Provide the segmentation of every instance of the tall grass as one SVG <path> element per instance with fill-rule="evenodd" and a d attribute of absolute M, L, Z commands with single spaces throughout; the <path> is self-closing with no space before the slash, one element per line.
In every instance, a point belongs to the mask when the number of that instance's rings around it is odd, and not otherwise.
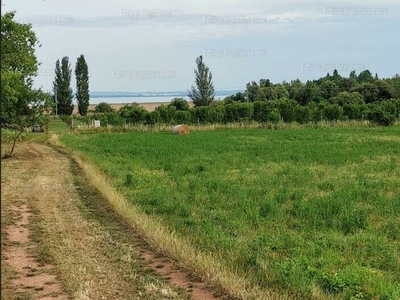
<path fill-rule="evenodd" d="M 400 128 L 334 128 L 306 128 L 299 130 L 250 130 L 198 131 L 181 137 L 166 132 L 80 135 L 64 135 L 61 140 L 69 147 L 83 154 L 103 172 L 118 191 L 147 214 L 160 219 L 162 224 L 175 231 L 178 238 L 185 239 L 198 250 L 216 257 L 221 265 L 235 269 L 238 276 L 247 278 L 252 284 L 266 290 L 289 291 L 295 298 L 330 297 L 340 299 L 355 297 L 390 299 L 400 298 Z"/>
<path fill-rule="evenodd" d="M 367 121 L 360 121 L 352 120 L 350 121 L 328 121 L 312 122 L 305 124 L 300 124 L 295 122 L 289 123 L 285 123 L 281 122 L 276 124 L 272 123 L 260 123 L 253 121 L 230 123 L 222 124 L 218 123 L 212 124 L 200 124 L 190 125 L 190 131 L 205 131 L 226 130 L 237 129 L 241 130 L 246 129 L 293 129 L 316 128 L 338 128 L 361 127 L 368 127 L 377 126 Z M 74 132 L 86 134 L 93 133 L 114 133 L 137 132 L 168 132 L 172 131 L 173 125 L 163 124 L 160 123 L 152 125 L 147 125 L 141 124 L 135 125 L 131 124 L 127 124 L 123 126 L 115 126 L 109 125 L 101 127 L 95 127 L 81 123 L 74 128 Z"/>

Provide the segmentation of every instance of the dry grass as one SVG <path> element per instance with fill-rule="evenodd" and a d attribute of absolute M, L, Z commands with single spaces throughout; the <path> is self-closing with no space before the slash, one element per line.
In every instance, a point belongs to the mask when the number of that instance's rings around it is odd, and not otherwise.
<path fill-rule="evenodd" d="M 375 126 L 368 121 L 341 121 L 333 122 L 321 121 L 323 122 L 305 124 L 293 123 L 280 123 L 276 124 L 268 123 L 244 122 L 221 124 L 194 124 L 190 125 L 190 131 L 196 132 L 197 131 L 210 131 L 244 129 L 248 130 L 259 129 L 275 130 L 290 129 L 321 128 L 319 129 L 338 128 L 367 127 Z M 90 125 L 80 125 L 75 129 L 75 133 L 109 133 L 132 132 L 171 132 L 174 126 L 166 124 L 144 125 L 143 124 L 137 125 L 129 124 L 125 126 L 108 126 L 95 128 Z"/>
<path fill-rule="evenodd" d="M 27 202 L 33 214 L 30 224 L 32 235 L 36 248 L 34 255 L 39 262 L 53 264 L 56 271 L 63 284 L 64 290 L 74 299 L 131 299 L 135 297 L 142 299 L 188 299 L 184 292 L 169 286 L 157 277 L 144 270 L 138 249 L 131 244 L 110 234 L 110 230 L 119 230 L 124 227 L 118 224 L 111 228 L 105 228 L 100 221 L 88 220 L 85 215 L 81 197 L 91 197 L 88 186 L 83 178 L 77 178 L 71 171 L 74 167 L 71 161 L 48 147 L 32 143 L 21 143 L 15 157 L 2 163 L 2 182 L 6 181 L 8 186 L 7 190 L 2 192 L 2 196 L 7 200 L 2 202 L 2 226 L 12 221 L 13 216 L 6 210 L 12 203 Z M 3 296 L 3 289 L 9 287 L 13 273 L 11 269 L 4 267 L 2 258 L 2 299 L 26 299 L 19 296 L 15 297 L 10 287 L 8 293 Z M 97 194 L 96 201 L 101 201 Z M 115 219 L 114 214 L 108 217 Z M 107 214 L 103 219 L 108 218 Z"/>

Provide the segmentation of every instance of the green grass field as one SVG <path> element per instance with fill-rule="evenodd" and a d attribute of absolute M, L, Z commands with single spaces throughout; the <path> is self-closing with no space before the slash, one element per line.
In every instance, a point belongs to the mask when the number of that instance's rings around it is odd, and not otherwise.
<path fill-rule="evenodd" d="M 400 126 L 386 128 L 346 128 L 287 130 L 237 130 L 194 132 L 188 135 L 174 135 L 170 133 L 128 133 L 120 134 L 64 135 L 60 138 L 68 147 L 82 153 L 109 177 L 115 187 L 147 214 L 159 217 L 169 228 L 204 252 L 210 252 L 222 262 L 263 289 L 288 290 L 294 297 L 309 298 L 319 295 L 340 299 L 400 299 Z"/>

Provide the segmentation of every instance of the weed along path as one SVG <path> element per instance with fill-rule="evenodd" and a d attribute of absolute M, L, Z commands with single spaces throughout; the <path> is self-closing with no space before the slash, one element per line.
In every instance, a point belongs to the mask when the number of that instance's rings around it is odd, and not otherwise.
<path fill-rule="evenodd" d="M 116 215 L 107 203 L 87 181 L 76 164 L 68 157 L 43 144 L 26 142 L 18 144 L 15 157 L 3 160 L 1 166 L 1 190 L 2 240 L 1 281 L 2 299 L 229 299 L 229 297 L 213 291 L 181 268 L 175 261 L 151 250 L 143 239 L 128 225 Z"/>

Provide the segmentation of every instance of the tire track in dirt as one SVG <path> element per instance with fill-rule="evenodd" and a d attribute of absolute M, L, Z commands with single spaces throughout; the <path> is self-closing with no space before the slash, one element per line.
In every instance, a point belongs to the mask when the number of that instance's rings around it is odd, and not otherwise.
<path fill-rule="evenodd" d="M 17 222 L 6 227 L 7 242 L 4 248 L 2 240 L 2 260 L 18 272 L 7 284 L 10 289 L 17 288 L 23 291 L 29 290 L 34 299 L 67 299 L 68 295 L 76 299 L 230 299 L 227 295 L 216 294 L 203 282 L 198 280 L 188 272 L 180 268 L 178 263 L 150 249 L 143 239 L 111 210 L 104 199 L 84 181 L 84 177 L 71 160 L 46 145 L 33 143 L 20 144 L 15 157 L 2 163 L 2 171 L 6 171 L 7 176 L 2 177 L 2 198 L 7 197 L 10 204 L 7 208 L 10 214 L 17 216 Z M 40 232 L 38 239 L 53 265 L 39 263 L 30 253 L 35 253 L 29 229 L 31 223 L 37 222 L 35 232 Z M 89 207 L 84 203 L 90 197 L 95 205 Z M 158 279 L 153 274 L 158 274 L 163 280 Z M 88 213 L 93 215 L 91 219 L 87 219 Z M 108 219 L 108 225 L 101 219 Z M 78 185 L 76 180 L 85 182 Z"/>
<path fill-rule="evenodd" d="M 63 294 L 60 281 L 51 272 L 54 266 L 38 264 L 34 256 L 30 255 L 28 251 L 30 247 L 30 232 L 27 226 L 29 225 L 29 219 L 32 215 L 27 204 L 21 204 L 19 207 L 14 205 L 9 208 L 11 212 L 15 214 L 18 220 L 15 224 L 8 226 L 4 229 L 8 240 L 11 245 L 1 249 L 4 255 L 3 258 L 18 274 L 11 281 L 11 285 L 15 287 L 14 293 L 20 295 L 28 292 L 31 297 L 35 299 L 68 299 L 67 295 Z"/>

